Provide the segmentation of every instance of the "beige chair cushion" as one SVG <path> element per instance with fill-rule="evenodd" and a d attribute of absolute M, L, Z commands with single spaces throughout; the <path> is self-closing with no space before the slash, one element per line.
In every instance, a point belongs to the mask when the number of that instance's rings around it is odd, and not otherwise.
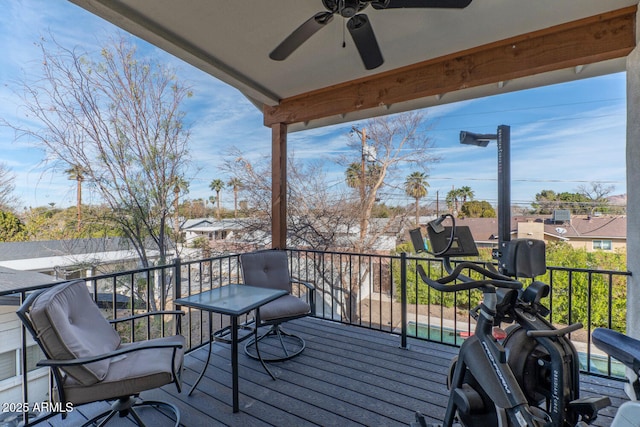
<path fill-rule="evenodd" d="M 30 311 L 31 320 L 42 343 L 53 360 L 65 360 L 99 355 L 116 350 L 120 344 L 120 336 L 104 317 L 90 295 L 84 281 L 75 281 L 56 286 L 42 293 L 33 304 Z M 63 368 L 65 372 L 82 385 L 89 385 L 97 383 L 105 378 L 109 369 L 110 359 L 84 365 Z"/>
<path fill-rule="evenodd" d="M 113 359 L 106 376 L 101 382 L 87 387 L 80 384 L 71 378 L 67 378 L 64 385 L 64 389 L 67 400 L 77 405 L 84 403 L 105 399 L 105 396 L 111 397 L 118 396 L 127 396 L 139 393 L 146 390 L 160 387 L 173 381 L 173 377 L 171 364 L 173 348 L 163 348 L 161 349 L 145 349 L 125 354 Z M 137 347 L 154 343 L 168 342 L 179 342 L 184 346 L 177 350 L 174 366 L 175 373 L 179 375 L 182 368 L 184 352 L 186 345 L 185 338 L 180 335 L 132 343 L 122 344 L 121 348 Z"/>
<path fill-rule="evenodd" d="M 290 295 L 285 295 L 260 307 L 260 317 L 261 321 L 268 322 L 275 319 L 298 318 L 310 313 L 310 305 L 296 296 Z"/>

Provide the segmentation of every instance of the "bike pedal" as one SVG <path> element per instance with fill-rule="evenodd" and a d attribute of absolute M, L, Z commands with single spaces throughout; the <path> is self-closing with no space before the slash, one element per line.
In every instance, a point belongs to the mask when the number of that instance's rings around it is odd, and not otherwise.
<path fill-rule="evenodd" d="M 581 418 L 588 423 L 596 419 L 599 410 L 611 405 L 611 400 L 607 397 L 586 397 L 571 401 L 568 406 L 583 417 Z"/>

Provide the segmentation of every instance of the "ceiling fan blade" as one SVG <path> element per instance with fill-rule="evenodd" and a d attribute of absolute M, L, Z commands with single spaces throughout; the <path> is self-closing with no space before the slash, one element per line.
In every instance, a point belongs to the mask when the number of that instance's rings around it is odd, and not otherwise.
<path fill-rule="evenodd" d="M 295 30 L 278 45 L 269 55 L 270 59 L 281 61 L 285 59 L 307 40 L 318 31 L 327 25 L 333 18 L 333 12 L 320 12 L 306 21 Z"/>
<path fill-rule="evenodd" d="M 376 0 L 371 3 L 375 9 L 407 8 L 454 8 L 461 9 L 466 7 L 470 4 L 472 0 Z"/>
<path fill-rule="evenodd" d="M 372 27 L 367 15 L 363 14 L 358 14 L 349 19 L 347 26 L 366 69 L 369 70 L 379 67 L 384 61 Z"/>

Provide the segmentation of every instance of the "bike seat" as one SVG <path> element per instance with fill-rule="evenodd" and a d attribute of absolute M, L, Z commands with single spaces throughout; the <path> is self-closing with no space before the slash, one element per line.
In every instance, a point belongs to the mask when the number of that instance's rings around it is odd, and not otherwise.
<path fill-rule="evenodd" d="M 632 369 L 637 373 L 640 369 L 640 340 L 632 338 L 619 332 L 604 328 L 596 328 L 592 334 L 593 343 L 600 349 L 604 351 L 612 357 L 618 360 L 626 366 Z"/>

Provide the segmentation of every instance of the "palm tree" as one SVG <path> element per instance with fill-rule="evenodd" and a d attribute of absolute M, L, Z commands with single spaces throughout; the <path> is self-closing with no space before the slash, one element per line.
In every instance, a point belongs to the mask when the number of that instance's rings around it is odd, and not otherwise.
<path fill-rule="evenodd" d="M 176 177 L 174 185 L 174 230 L 176 238 L 176 242 L 180 241 L 180 233 L 179 210 L 179 197 L 181 192 L 186 194 L 188 191 L 188 182 L 181 177 Z"/>
<path fill-rule="evenodd" d="M 220 205 L 220 192 L 225 186 L 224 182 L 220 179 L 214 179 L 210 184 L 210 189 L 216 192 L 217 215 L 217 219 L 220 220 L 221 216 Z"/>
<path fill-rule="evenodd" d="M 242 183 L 240 179 L 236 178 L 232 178 L 228 181 L 227 186 L 232 187 L 234 194 L 234 218 L 237 218 L 237 211 L 238 193 L 239 191 L 242 187 Z"/>
<path fill-rule="evenodd" d="M 453 189 L 449 191 L 446 196 L 446 202 L 449 209 L 451 211 L 456 215 L 458 211 L 458 205 L 461 197 L 459 189 L 451 188 Z"/>
<path fill-rule="evenodd" d="M 382 172 L 380 166 L 375 164 L 367 165 L 366 171 L 363 171 L 361 164 L 354 162 L 349 165 L 345 172 L 346 183 L 351 188 L 358 188 L 361 196 L 361 200 L 364 200 L 366 186 L 371 187 L 377 180 Z M 362 181 L 363 177 L 363 172 L 367 174 L 364 177 L 364 182 Z"/>
<path fill-rule="evenodd" d="M 346 181 L 347 185 L 351 188 L 358 188 L 360 185 L 362 177 L 362 169 L 359 163 L 351 163 L 348 167 L 345 172 Z"/>
<path fill-rule="evenodd" d="M 415 199 L 415 206 L 416 226 L 419 226 L 419 200 L 428 194 L 427 187 L 429 187 L 429 183 L 427 181 L 427 175 L 422 172 L 412 172 L 406 179 L 405 184 L 405 188 L 406 194 Z"/>
<path fill-rule="evenodd" d="M 81 230 L 81 222 L 82 214 L 81 210 L 82 198 L 82 181 L 84 181 L 86 172 L 85 168 L 79 165 L 74 165 L 70 168 L 65 170 L 68 175 L 68 179 L 76 181 L 77 189 L 77 231 L 80 232 Z"/>
<path fill-rule="evenodd" d="M 358 189 L 360 197 L 360 202 L 363 203 L 365 196 L 365 192 L 362 178 L 363 173 L 361 165 L 355 162 L 349 165 L 346 170 L 345 175 L 347 186 L 354 189 Z"/>
<path fill-rule="evenodd" d="M 475 196 L 474 192 L 471 188 L 467 186 L 462 186 L 464 187 L 461 187 L 457 190 L 458 194 L 458 198 L 459 196 L 462 200 L 463 205 L 467 200 L 473 200 Z"/>

